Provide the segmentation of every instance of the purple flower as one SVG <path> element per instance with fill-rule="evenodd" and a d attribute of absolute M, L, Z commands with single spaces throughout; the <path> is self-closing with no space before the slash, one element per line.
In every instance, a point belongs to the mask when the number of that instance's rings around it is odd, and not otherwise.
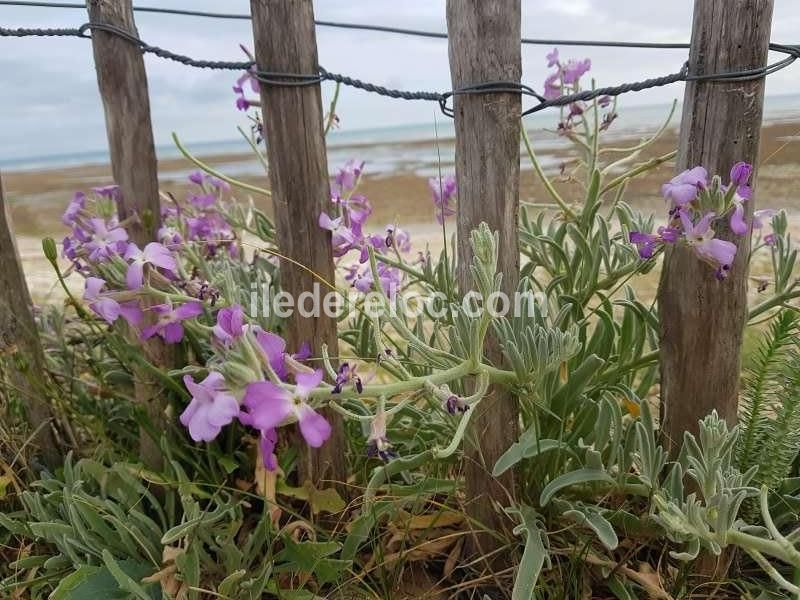
<path fill-rule="evenodd" d="M 236 108 L 240 111 L 247 111 L 251 107 L 251 103 L 243 96 L 238 96 L 235 103 Z M 234 91 L 236 91 L 235 89 L 234 87 Z"/>
<path fill-rule="evenodd" d="M 724 278 L 734 260 L 737 249 L 736 245 L 731 242 L 714 238 L 715 233 L 710 224 L 715 215 L 712 211 L 707 213 L 694 225 L 687 211 L 681 210 L 679 214 L 686 240 L 699 257 L 713 266 L 718 268 L 717 274 L 719 278 Z"/>
<path fill-rule="evenodd" d="M 462 414 L 468 411 L 470 407 L 463 399 L 456 395 L 450 395 L 447 399 L 444 404 L 446 410 L 451 414 Z"/>
<path fill-rule="evenodd" d="M 180 421 L 189 431 L 190 436 L 195 442 L 206 441 L 211 441 L 216 438 L 223 426 L 230 424 L 240 411 L 238 402 L 234 396 L 225 390 L 225 382 L 223 376 L 216 372 L 211 372 L 201 383 L 196 383 L 190 375 L 185 375 L 183 381 L 192 396 L 192 400 L 180 416 Z"/>
<path fill-rule="evenodd" d="M 335 181 L 341 190 L 352 190 L 355 186 L 363 170 L 364 162 L 351 159 L 338 171 L 335 177 Z"/>
<path fill-rule="evenodd" d="M 363 225 L 372 212 L 372 208 L 366 197 L 360 194 L 355 194 L 347 198 L 342 198 L 338 193 L 333 193 L 331 199 L 334 204 L 339 204 L 343 206 L 346 218 L 344 222 L 349 225 Z"/>
<path fill-rule="evenodd" d="M 374 458 L 378 458 L 383 461 L 387 462 L 397 457 L 397 453 L 392 450 L 390 442 L 388 440 L 386 431 L 387 419 L 385 411 L 381 410 L 375 416 L 370 424 L 370 434 L 367 440 L 367 456 Z"/>
<path fill-rule="evenodd" d="M 190 194 L 189 199 L 190 203 L 196 207 L 202 209 L 206 209 L 212 207 L 217 201 L 217 196 L 212 192 L 201 194 Z"/>
<path fill-rule="evenodd" d="M 659 243 L 659 236 L 636 231 L 631 231 L 629 234 L 629 241 L 637 246 L 639 254 L 642 259 L 647 259 L 652 258 Z"/>
<path fill-rule="evenodd" d="M 244 313 L 243 308 L 238 303 L 229 307 L 223 308 L 217 312 L 217 323 L 212 330 L 214 335 L 224 346 L 229 347 L 233 341 L 240 337 L 244 333 L 246 326 L 244 320 Z"/>
<path fill-rule="evenodd" d="M 562 84 L 560 76 L 560 72 L 550 74 L 546 79 L 545 78 L 543 96 L 548 100 L 552 100 L 561 96 L 561 92 Z"/>
<path fill-rule="evenodd" d="M 559 53 L 558 48 L 552 48 L 554 49 L 545 56 L 547 63 L 547 67 L 549 68 L 557 65 L 559 61 Z"/>
<path fill-rule="evenodd" d="M 137 302 L 133 301 L 124 302 L 120 303 L 108 294 L 101 294 L 101 291 L 106 284 L 105 280 L 95 277 L 88 277 L 85 283 L 84 300 L 89 301 L 89 308 L 111 325 L 120 317 L 124 318 L 130 326 L 136 326 L 141 322 L 143 314 Z"/>
<path fill-rule="evenodd" d="M 160 242 L 171 249 L 177 249 L 183 241 L 182 235 L 176 227 L 168 226 L 163 226 L 157 231 L 157 236 Z"/>
<path fill-rule="evenodd" d="M 294 361 L 304 361 L 311 356 L 311 349 L 308 342 L 302 342 L 299 352 L 289 355 L 286 351 L 286 344 L 285 340 L 276 334 L 259 329 L 256 332 L 256 340 L 262 350 L 263 354 L 273 371 L 281 380 L 285 381 L 288 377 L 289 369 L 287 366 L 287 359 L 291 358 Z"/>
<path fill-rule="evenodd" d="M 753 167 L 751 164 L 744 162 L 738 162 L 733 165 L 730 173 L 731 185 L 740 186 L 746 186 L 753 172 Z"/>
<path fill-rule="evenodd" d="M 204 246 L 207 256 L 211 257 L 215 256 L 218 247 L 227 245 L 231 256 L 236 256 L 235 234 L 229 225 L 220 214 L 213 212 L 207 212 L 195 217 L 190 217 L 186 219 L 187 231 L 189 239 L 204 242 Z"/>
<path fill-rule="evenodd" d="M 62 216 L 62 223 L 68 226 L 74 226 L 77 217 L 86 204 L 86 195 L 81 191 L 75 193 L 67 208 Z"/>
<path fill-rule="evenodd" d="M 145 247 L 143 251 L 135 244 L 131 243 L 128 246 L 124 256 L 125 260 L 131 261 L 128 267 L 126 278 L 127 287 L 131 290 L 139 289 L 143 286 L 144 265 L 149 264 L 163 269 L 173 276 L 176 276 L 177 263 L 170 250 L 160 243 L 156 242 L 150 242 Z"/>
<path fill-rule="evenodd" d="M 247 110 L 253 104 L 245 96 L 245 86 L 249 82 L 251 92 L 258 94 L 260 90 L 259 82 L 255 75 L 257 70 L 255 65 L 253 65 L 239 77 L 233 87 L 233 91 L 237 94 L 237 98 L 236 105 L 239 110 Z M 247 49 L 243 49 L 247 54 Z"/>
<path fill-rule="evenodd" d="M 591 61 L 588 57 L 584 59 L 576 61 L 577 60 L 569 60 L 566 65 L 563 66 L 562 71 L 562 78 L 564 83 L 569 84 L 576 83 L 582 75 L 583 75 L 591 69 Z"/>
<path fill-rule="evenodd" d="M 661 191 L 664 198 L 672 201 L 675 206 L 681 207 L 692 201 L 697 197 L 699 190 L 706 187 L 708 175 L 706 169 L 700 165 L 691 169 L 686 170 L 673 178 L 667 183 L 663 184 Z"/>
<path fill-rule="evenodd" d="M 266 469 L 270 471 L 275 471 L 278 466 L 277 460 L 274 452 L 277 444 L 278 438 L 277 430 L 274 428 L 270 428 L 261 431 L 259 443 L 259 447 L 261 454 L 263 463 Z"/>
<path fill-rule="evenodd" d="M 411 249 L 411 245 L 410 236 L 408 232 L 394 225 L 387 225 L 386 230 L 387 234 L 385 240 L 385 247 L 394 247 L 399 251 L 405 253 L 409 252 Z"/>
<path fill-rule="evenodd" d="M 142 340 L 147 340 L 157 334 L 168 343 L 175 343 L 180 342 L 183 338 L 184 332 L 183 321 L 196 317 L 203 313 L 203 306 L 201 302 L 189 301 L 175 308 L 170 304 L 155 305 L 149 308 L 158 315 L 157 322 L 153 325 L 144 328 L 140 336 Z"/>
<path fill-rule="evenodd" d="M 298 352 L 292 355 L 292 359 L 299 361 L 305 361 L 310 358 L 312 354 L 310 344 L 305 340 L 301 345 L 301 346 Z"/>
<path fill-rule="evenodd" d="M 244 88 L 245 84 L 249 83 L 251 91 L 259 94 L 260 88 L 258 79 L 254 76 L 255 70 L 255 65 L 245 72 L 238 78 L 234 87 L 234 91 L 238 93 L 244 93 Z"/>
<path fill-rule="evenodd" d="M 769 219 L 770 221 L 777 212 L 773 209 L 763 209 L 759 210 L 756 210 L 753 215 L 753 228 L 758 229 L 762 228 L 764 225 L 764 220 Z"/>
<path fill-rule="evenodd" d="M 571 119 L 575 117 L 583 115 L 585 110 L 583 104 L 579 102 L 574 102 L 569 105 L 569 110 L 568 119 Z"/>
<path fill-rule="evenodd" d="M 200 171 L 193 171 L 188 177 L 189 181 L 199 186 L 204 187 L 206 184 L 218 191 L 225 190 L 230 190 L 230 185 L 226 182 L 216 177 L 204 173 Z"/>
<path fill-rule="evenodd" d="M 256 339 L 264 354 L 270 366 L 280 380 L 286 380 L 287 376 L 286 359 L 286 342 L 279 336 L 273 333 L 261 330 L 256 333 Z"/>
<path fill-rule="evenodd" d="M 323 212 L 319 214 L 318 223 L 320 228 L 331 231 L 332 236 L 331 240 L 333 248 L 333 253 L 335 257 L 341 257 L 351 250 L 363 248 L 365 241 L 360 224 L 354 224 L 348 227 L 343 224 L 343 217 L 332 219 L 327 213 Z"/>
<path fill-rule="evenodd" d="M 378 261 L 377 266 L 377 270 L 380 287 L 389 298 L 394 298 L 402 282 L 402 274 L 397 268 L 389 266 L 382 262 Z M 367 266 L 359 272 L 357 267 L 351 268 L 350 273 L 344 278 L 348 281 L 351 281 L 354 288 L 365 294 L 375 289 L 375 285 L 371 267 Z"/>
<path fill-rule="evenodd" d="M 92 188 L 92 191 L 99 196 L 110 199 L 116 201 L 120 198 L 120 189 L 118 185 L 114 184 L 109 184 L 111 185 L 96 187 Z"/>
<path fill-rule="evenodd" d="M 681 234 L 680 230 L 672 227 L 659 227 L 657 231 L 660 238 L 662 242 L 669 243 L 674 243 L 678 241 Z"/>
<path fill-rule="evenodd" d="M 744 199 L 739 199 L 734 197 L 733 203 L 734 209 L 731 214 L 729 223 L 732 231 L 739 236 L 744 235 L 748 232 L 748 228 L 744 218 L 744 207 L 743 205 Z"/>
<path fill-rule="evenodd" d="M 102 262 L 119 253 L 125 250 L 125 243 L 128 239 L 128 235 L 126 231 L 113 222 L 109 223 L 100 218 L 93 218 L 89 220 L 91 238 L 85 246 L 89 252 L 89 259 L 96 262 Z"/>
<path fill-rule="evenodd" d="M 436 218 L 439 223 L 443 223 L 444 219 L 455 214 L 455 209 L 450 206 L 450 201 L 455 199 L 457 192 L 457 186 L 455 176 L 449 175 L 441 179 L 439 178 L 430 178 L 428 181 L 429 188 L 432 194 L 434 206 L 436 207 Z"/>
<path fill-rule="evenodd" d="M 340 366 L 337 372 L 337 375 L 332 393 L 341 393 L 343 387 L 351 382 L 358 393 L 363 392 L 363 384 L 361 379 L 357 372 L 357 365 L 351 365 L 347 362 L 343 362 Z"/>
<path fill-rule="evenodd" d="M 753 218 L 753 229 L 762 229 L 766 220 L 771 220 L 776 213 L 776 211 L 772 209 L 762 209 L 754 211 Z M 770 232 L 763 237 L 764 243 L 768 246 L 773 246 L 775 243 L 775 236 L 773 232 Z"/>
<path fill-rule="evenodd" d="M 317 370 L 312 373 L 299 373 L 295 376 L 296 384 L 294 393 L 271 382 L 265 381 L 252 383 L 247 386 L 242 404 L 247 410 L 240 413 L 239 418 L 242 423 L 253 427 L 263 432 L 276 428 L 290 419 L 298 422 L 301 433 L 309 446 L 317 448 L 323 445 L 330 435 L 331 425 L 305 401 L 311 391 L 321 383 L 323 376 L 322 370 Z"/>

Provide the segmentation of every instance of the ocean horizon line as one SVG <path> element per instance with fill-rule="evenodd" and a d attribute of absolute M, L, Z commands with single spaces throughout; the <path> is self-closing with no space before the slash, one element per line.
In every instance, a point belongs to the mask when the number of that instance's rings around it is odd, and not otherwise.
<path fill-rule="evenodd" d="M 350 148 L 382 146 L 423 144 L 438 141 L 452 143 L 455 137 L 453 121 L 445 118 L 435 122 L 405 124 L 332 131 L 329 135 L 327 146 L 336 155 Z M 74 152 L 66 152 L 0 159 L 0 171 L 25 171 L 103 165 L 110 161 L 107 148 Z M 626 106 L 619 119 L 617 132 L 622 135 L 660 127 L 667 116 L 672 103 L 657 103 L 630 106 Z M 245 155 L 253 151 L 242 137 L 216 140 L 181 141 L 196 156 L 229 155 Z M 764 123 L 782 120 L 800 119 L 800 94 L 776 94 L 765 97 L 764 114 Z M 552 112 L 541 112 L 526 118 L 526 129 L 531 132 L 546 132 L 556 129 Z M 181 153 L 172 142 L 156 144 L 156 153 L 159 160 L 180 159 Z M 679 102 L 671 122 L 670 127 L 678 127 L 682 107 Z"/>

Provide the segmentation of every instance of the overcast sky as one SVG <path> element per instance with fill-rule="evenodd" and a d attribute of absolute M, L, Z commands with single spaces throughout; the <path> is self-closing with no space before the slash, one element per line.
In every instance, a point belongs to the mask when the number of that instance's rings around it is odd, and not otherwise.
<path fill-rule="evenodd" d="M 97 150 L 105 147 L 103 115 L 97 90 L 90 41 L 54 38 L 36 39 L 0 38 L 0 76 L 3 80 L 0 103 L 0 159 Z M 672 42 L 689 41 L 693 0 L 523 0 L 522 37 L 609 39 Z M 321 27 L 316 30 L 321 64 L 327 69 L 388 86 L 416 90 L 450 89 L 446 41 Z M 173 129 L 189 142 L 234 139 L 236 125 L 246 122 L 235 109 L 231 86 L 237 74 L 193 69 L 154 57 L 146 56 L 156 143 L 166 144 Z M 201 59 L 244 60 L 237 44 L 253 45 L 249 21 L 221 20 L 136 13 L 140 36 L 147 42 Z M 315 0 L 317 19 L 370 23 L 440 31 L 445 31 L 445 0 Z M 593 58 L 593 74 L 601 84 L 609 85 L 675 72 L 686 58 L 683 50 L 561 48 L 562 57 Z M 344 129 L 353 129 L 433 122 L 436 104 L 387 99 L 344 87 L 338 109 Z M 0 6 L 0 25 L 7 27 L 75 27 L 87 20 L 82 10 Z M 772 40 L 787 43 L 800 43 L 800 0 L 776 0 Z M 249 0 L 139 0 L 137 5 L 217 11 L 249 12 Z M 543 57 L 548 47 L 523 46 L 523 80 L 539 90 L 547 71 Z M 769 77 L 766 94 L 800 93 L 800 66 L 793 66 Z M 625 96 L 621 105 L 662 103 L 683 95 L 680 84 Z"/>

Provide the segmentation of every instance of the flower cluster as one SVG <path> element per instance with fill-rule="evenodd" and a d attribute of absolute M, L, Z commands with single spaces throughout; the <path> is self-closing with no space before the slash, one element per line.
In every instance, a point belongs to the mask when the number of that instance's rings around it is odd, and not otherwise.
<path fill-rule="evenodd" d="M 737 247 L 733 242 L 717 238 L 714 227 L 727 221 L 729 228 L 736 236 L 748 235 L 749 228 L 746 222 L 744 205 L 752 196 L 752 190 L 749 184 L 753 169 L 749 163 L 740 162 L 731 167 L 729 184 L 723 185 L 720 178 L 715 176 L 710 182 L 707 171 L 702 165 L 689 169 L 676 176 L 662 186 L 662 195 L 668 202 L 668 224 L 659 228 L 655 234 L 637 231 L 630 232 L 629 241 L 637 246 L 640 256 L 646 259 L 653 257 L 658 249 L 665 244 L 683 243 L 691 248 L 700 259 L 712 266 L 718 279 L 727 277 L 736 255 Z M 752 224 L 753 228 L 761 228 L 765 219 L 773 216 L 774 210 L 755 211 Z M 764 237 L 767 244 L 773 243 L 772 233 Z"/>
<path fill-rule="evenodd" d="M 166 294 L 161 298 L 168 300 L 147 309 L 156 317 L 152 323 L 140 329 L 144 321 L 145 284 L 168 289 L 182 274 L 173 249 L 159 242 L 152 242 L 141 248 L 130 240 L 124 223 L 119 222 L 116 212 L 116 203 L 120 193 L 116 185 L 94 189 L 91 197 L 81 192 L 76 193 L 61 219 L 72 230 L 63 240 L 63 256 L 71 261 L 72 269 L 85 277 L 84 299 L 94 313 L 111 325 L 121 317 L 145 339 L 158 335 L 170 343 L 180 341 L 184 335 L 181 322 L 204 312 L 199 302 L 187 301 L 174 306 Z"/>
<path fill-rule="evenodd" d="M 241 49 L 252 63 L 251 67 L 238 78 L 233 87 L 233 90 L 236 95 L 236 108 L 241 111 L 246 111 L 255 106 L 259 106 L 261 102 L 246 97 L 245 91 L 248 87 L 257 96 L 260 92 L 260 87 L 259 82 L 256 76 L 257 70 L 255 60 L 252 54 L 244 45 L 240 45 Z"/>
<path fill-rule="evenodd" d="M 213 258 L 222 250 L 232 258 L 237 257 L 240 251 L 235 231 L 227 219 L 223 210 L 225 193 L 231 190 L 227 182 L 200 172 L 192 172 L 187 179 L 195 186 L 184 202 L 175 201 L 162 207 L 162 226 L 158 234 L 160 241 L 171 248 L 177 248 L 185 241 L 193 242 L 195 247 L 207 258 Z"/>
<path fill-rule="evenodd" d="M 242 257 L 235 229 L 231 222 L 225 198 L 230 186 L 217 178 L 198 172 L 189 175 L 190 191 L 183 200 L 172 199 L 163 209 L 159 240 L 140 247 L 130 241 L 126 223 L 117 218 L 118 187 L 112 186 L 94 189 L 92 194 L 77 193 L 64 211 L 63 222 L 71 229 L 63 244 L 63 253 L 72 263 L 71 270 L 85 277 L 84 301 L 92 312 L 111 325 L 121 318 L 142 342 L 158 335 L 167 344 L 180 343 L 190 330 L 193 340 L 208 340 L 209 353 L 198 367 L 188 367 L 183 383 L 192 397 L 179 419 L 196 442 L 214 440 L 223 428 L 236 421 L 257 431 L 264 465 L 271 469 L 277 468 L 275 450 L 279 427 L 296 422 L 305 441 L 312 447 L 319 447 L 330 437 L 331 425 L 314 409 L 313 392 L 317 387 L 333 395 L 349 387 L 360 392 L 373 374 L 360 375 L 356 363 L 343 362 L 329 384 L 323 385 L 323 372 L 304 365 L 311 352 L 307 343 L 291 355 L 281 337 L 248 320 L 241 305 L 234 304 L 217 309 L 212 326 L 203 322 L 213 314 L 216 295 L 208 293 L 209 283 L 197 281 L 196 272 L 204 272 L 216 261 Z M 351 162 L 336 177 L 333 201 L 341 210 L 341 223 L 347 223 L 349 250 L 357 247 L 361 258 L 367 245 L 379 253 L 410 252 L 409 234 L 392 225 L 381 235 L 364 235 L 360 229 L 372 210 L 365 197 L 353 194 L 362 166 Z M 399 271 L 380 262 L 377 270 L 384 290 L 399 285 Z M 365 290 L 373 285 L 360 271 L 354 285 Z M 389 445 L 383 436 L 379 456 L 389 456 Z"/>
<path fill-rule="evenodd" d="M 141 247 L 130 240 L 126 227 L 139 217 L 134 216 L 123 222 L 118 219 L 117 206 L 121 192 L 117 186 L 95 187 L 90 194 L 77 192 L 62 215 L 62 222 L 71 229 L 62 244 L 62 255 L 71 262 L 71 270 L 85 276 L 84 298 L 90 310 L 111 325 L 121 318 L 145 341 L 157 335 L 167 343 L 178 343 L 185 337 L 184 323 L 202 315 L 205 310 L 203 300 L 215 295 L 208 293 L 208 285 L 186 274 L 195 270 L 190 257 L 199 254 L 207 259 L 216 256 L 222 247 L 228 256 L 235 257 L 240 253 L 234 230 L 221 209 L 223 194 L 229 190 L 228 184 L 216 178 L 197 172 L 189 175 L 189 182 L 195 186 L 184 201 L 176 201 L 162 208 L 162 226 L 158 233 L 159 241 L 151 242 Z"/>
<path fill-rule="evenodd" d="M 313 447 L 320 447 L 330 435 L 330 425 L 308 402 L 308 395 L 322 383 L 323 371 L 310 369 L 301 362 L 310 354 L 306 347 L 300 353 L 291 355 L 286 352 L 286 343 L 280 336 L 247 323 L 242 306 L 234 305 L 219 310 L 213 331 L 214 355 L 207 363 L 211 365 L 209 374 L 199 384 L 189 375 L 184 376 L 184 383 L 192 395 L 191 401 L 180 417 L 181 423 L 188 428 L 191 437 L 196 441 L 210 441 L 216 438 L 222 428 L 235 420 L 258 431 L 264 465 L 271 469 L 277 468 L 274 450 L 278 439 L 277 428 L 290 423 L 297 423 L 306 442 Z M 292 379 L 295 386 L 285 385 Z"/>
<path fill-rule="evenodd" d="M 457 198 L 457 187 L 455 177 L 451 175 L 443 178 L 434 177 L 428 180 L 428 185 L 431 192 L 435 209 L 435 214 L 437 222 L 441 225 L 448 217 L 456 214 L 455 208 L 450 204 Z"/>
<path fill-rule="evenodd" d="M 545 78 L 543 86 L 543 95 L 545 99 L 551 100 L 581 91 L 580 80 L 591 68 L 592 64 L 588 57 L 581 60 L 570 59 L 565 62 L 561 62 L 558 49 L 554 48 L 551 52 L 546 55 L 547 67 L 556 69 Z M 559 133 L 566 135 L 570 133 L 575 125 L 580 123 L 587 109 L 586 102 L 574 102 L 569 105 L 565 116 L 562 112 L 562 119 L 558 126 Z M 600 130 L 606 130 L 616 118 L 616 112 L 613 107 L 611 96 L 602 96 L 596 100 L 599 107 L 604 109 L 611 107 L 603 116 L 602 121 L 599 125 Z"/>
<path fill-rule="evenodd" d="M 336 173 L 331 189 L 331 201 L 334 206 L 336 217 L 322 211 L 318 218 L 318 225 L 323 229 L 330 231 L 334 255 L 338 260 L 353 252 L 358 255 L 357 263 L 345 266 L 346 273 L 345 280 L 358 290 L 365 293 L 380 288 L 388 297 L 394 297 L 402 282 L 402 272 L 381 258 L 394 253 L 396 257 L 409 252 L 411 247 L 409 234 L 395 225 L 387 225 L 381 234 L 369 234 L 365 232 L 365 225 L 372 212 L 372 207 L 365 195 L 354 193 L 363 172 L 364 162 L 350 160 Z M 368 261 L 370 249 L 377 255 L 377 283 Z"/>
<path fill-rule="evenodd" d="M 271 471 L 278 467 L 275 452 L 280 427 L 296 423 L 305 442 L 315 448 L 322 446 L 331 435 L 331 425 L 316 409 L 312 396 L 315 390 L 337 395 L 347 387 L 363 393 L 363 382 L 373 375 L 362 378 L 355 363 L 343 362 L 337 371 L 334 384 L 325 384 L 323 370 L 313 369 L 304 363 L 311 355 L 307 343 L 295 354 L 288 353 L 286 341 L 276 334 L 249 323 L 241 305 L 233 305 L 218 310 L 212 332 L 213 355 L 206 363 L 208 374 L 200 383 L 188 374 L 183 380 L 193 398 L 179 418 L 194 441 L 213 441 L 222 429 L 235 421 L 256 431 L 264 465 Z M 380 442 L 382 450 L 377 456 L 389 456 L 385 432 Z M 374 441 L 371 437 L 367 442 L 370 449 Z"/>

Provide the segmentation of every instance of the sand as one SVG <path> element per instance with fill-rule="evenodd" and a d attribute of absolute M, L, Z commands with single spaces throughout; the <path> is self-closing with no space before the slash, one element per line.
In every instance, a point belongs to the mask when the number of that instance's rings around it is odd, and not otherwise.
<path fill-rule="evenodd" d="M 74 191 L 108 183 L 111 179 L 109 165 L 87 165 L 54 169 L 3 173 L 3 180 L 27 277 L 35 297 L 41 302 L 61 298 L 61 291 L 54 289 L 52 270 L 42 256 L 40 239 L 46 235 L 61 240 L 65 232 L 59 217 Z M 415 172 L 413 165 L 404 167 L 400 172 L 377 175 L 369 175 L 370 146 L 353 148 L 353 155 L 367 160 L 367 173 L 359 189 L 373 203 L 374 211 L 370 223 L 376 228 L 393 222 L 412 232 L 415 247 L 422 248 L 427 244 L 436 252 L 441 250 L 443 242 L 441 227 L 436 224 L 426 177 Z M 756 202 L 760 208 L 787 208 L 791 214 L 800 212 L 800 195 L 797 184 L 800 179 L 800 122 L 781 122 L 766 125 L 763 129 Z M 636 208 L 660 213 L 664 207 L 659 192 L 660 185 L 672 175 L 675 164 L 667 163 L 630 183 L 625 200 Z M 543 186 L 529 167 L 527 156 L 522 155 L 521 200 L 528 202 L 548 202 Z M 668 153 L 677 146 L 677 131 L 671 130 L 640 154 L 637 162 Z M 568 199 L 577 202 L 583 193 L 583 186 L 579 181 L 560 175 L 556 166 L 551 174 L 559 191 Z M 189 172 L 193 167 L 186 159 L 170 159 L 159 162 L 160 172 L 170 174 Z M 201 158 L 209 165 L 225 165 L 249 159 L 248 155 L 216 155 Z M 168 176 L 162 179 L 162 191 L 183 195 L 188 188 L 184 182 Z M 551 150 L 546 154 L 553 164 L 567 163 L 575 154 L 562 150 Z M 397 144 L 398 151 L 409 154 L 427 144 L 433 146 L 435 141 Z M 243 181 L 268 188 L 266 173 L 240 177 Z M 612 142 L 615 147 L 635 146 L 639 137 L 620 135 Z M 271 213 L 268 198 L 253 198 L 260 207 Z M 452 164 L 441 164 L 445 174 L 454 172 Z M 455 227 L 454 222 L 448 222 L 448 237 Z"/>

